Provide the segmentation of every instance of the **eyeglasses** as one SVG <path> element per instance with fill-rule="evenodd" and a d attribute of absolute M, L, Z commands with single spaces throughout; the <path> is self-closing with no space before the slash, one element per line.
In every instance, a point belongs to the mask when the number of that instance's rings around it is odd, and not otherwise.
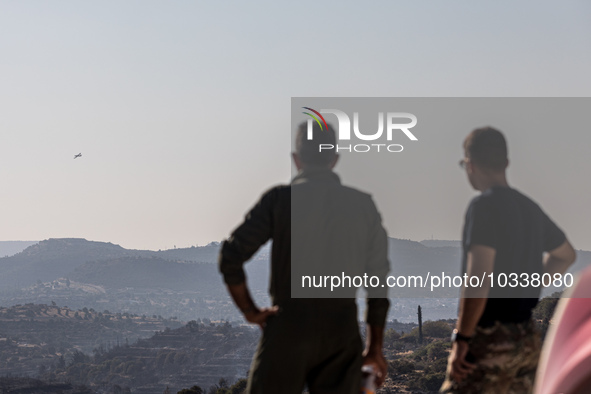
<path fill-rule="evenodd" d="M 460 160 L 458 164 L 459 164 L 460 168 L 465 169 L 467 164 L 467 160 L 469 159 L 464 158 Z"/>

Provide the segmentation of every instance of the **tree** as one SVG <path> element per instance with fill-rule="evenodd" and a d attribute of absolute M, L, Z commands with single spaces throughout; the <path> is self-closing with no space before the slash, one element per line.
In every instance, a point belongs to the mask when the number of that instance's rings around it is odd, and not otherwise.
<path fill-rule="evenodd" d="M 451 325 L 447 322 L 443 320 L 437 321 L 429 321 L 425 322 L 422 326 L 423 332 L 424 337 L 431 337 L 436 338 L 449 339 L 451 335 L 452 329 Z M 408 335 L 410 336 L 417 337 L 420 335 L 419 331 L 419 327 L 415 327 Z"/>
<path fill-rule="evenodd" d="M 222 378 L 220 378 L 218 382 L 218 387 L 223 389 L 228 388 L 228 383 L 226 379 Z"/>
<path fill-rule="evenodd" d="M 452 328 L 450 324 L 442 320 L 437 321 L 428 321 L 424 323 L 423 327 L 423 331 L 425 336 L 430 337 L 447 339 L 451 337 Z"/>
<path fill-rule="evenodd" d="M 414 352 L 413 358 L 418 361 L 426 361 L 431 362 L 438 359 L 446 359 L 449 354 L 450 346 L 449 340 L 436 340 Z"/>
<path fill-rule="evenodd" d="M 386 346 L 392 346 L 396 340 L 400 338 L 401 335 L 393 329 L 390 328 L 385 331 L 384 336 L 384 342 Z"/>
<path fill-rule="evenodd" d="M 65 359 L 62 353 L 58 359 L 56 367 L 56 369 L 61 370 L 65 369 L 66 365 Z"/>
<path fill-rule="evenodd" d="M 178 392 L 177 394 L 205 394 L 205 391 L 200 387 L 196 385 L 188 389 L 184 389 Z"/>
<path fill-rule="evenodd" d="M 74 365 L 76 364 L 88 362 L 90 357 L 80 351 L 76 350 L 72 353 L 71 358 L 71 364 L 69 365 Z"/>
<path fill-rule="evenodd" d="M 415 368 L 415 364 L 410 361 L 406 359 L 397 359 L 399 360 L 394 360 L 390 363 L 389 367 L 397 374 L 405 374 L 409 373 L 414 372 Z"/>
<path fill-rule="evenodd" d="M 421 307 L 419 304 L 418 309 L 418 320 L 419 338 L 419 344 L 422 344 L 423 342 L 422 320 L 422 314 Z"/>
<path fill-rule="evenodd" d="M 231 394 L 241 394 L 245 392 L 247 385 L 247 380 L 245 379 L 239 379 L 235 384 L 231 386 L 229 390 Z"/>

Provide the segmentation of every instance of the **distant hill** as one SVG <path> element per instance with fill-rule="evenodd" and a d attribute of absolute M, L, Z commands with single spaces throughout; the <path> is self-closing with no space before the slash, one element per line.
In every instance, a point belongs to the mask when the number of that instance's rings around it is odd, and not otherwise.
<path fill-rule="evenodd" d="M 13 256 L 0 258 L 0 292 L 29 286 L 39 281 L 46 282 L 69 276 L 78 268 L 74 277 L 98 278 L 100 267 L 116 270 L 118 274 L 108 276 L 113 280 L 112 284 L 103 274 L 102 279 L 87 282 L 112 287 L 151 287 L 160 282 L 169 284 L 164 287 L 173 288 L 174 284 L 166 275 L 175 277 L 174 282 L 180 279 L 183 284 L 199 268 L 172 264 L 168 268 L 163 267 L 169 263 L 217 263 L 220 244 L 215 241 L 206 246 L 174 249 L 158 251 L 126 249 L 111 243 L 91 241 L 78 238 L 64 238 L 62 239 L 48 239 L 31 245 Z M 213 279 L 213 273 L 218 282 L 217 265 L 210 264 L 201 266 L 202 273 L 209 280 Z M 252 260 L 268 259 L 268 246 L 264 246 Z M 186 276 L 181 278 L 181 272 Z"/>
<path fill-rule="evenodd" d="M 22 251 L 28 247 L 39 242 L 37 241 L 0 241 L 0 257 L 8 257 L 18 253 Z"/>
<path fill-rule="evenodd" d="M 78 266 L 88 261 L 120 257 L 131 254 L 130 252 L 120 246 L 111 243 L 95 242 L 74 238 L 66 238 L 64 239 L 51 239 L 39 242 L 10 257 L 0 258 L 0 290 L 5 287 L 12 288 L 17 288 L 29 285 L 38 280 L 45 281 L 50 281 L 66 275 Z"/>
<path fill-rule="evenodd" d="M 60 305 L 106 307 L 114 310 L 153 315 L 178 316 L 185 321 L 199 317 L 213 317 L 240 318 L 227 293 L 217 267 L 218 243 L 212 243 L 206 246 L 156 251 L 126 249 L 111 243 L 88 241 L 84 239 L 48 239 L 30 246 L 13 256 L 0 259 L 0 305 L 8 306 L 20 303 L 59 301 Z M 417 241 L 389 238 L 390 276 L 424 276 L 459 275 L 461 270 L 461 248 L 449 245 L 455 241 Z M 457 299 L 460 289 L 448 287 L 432 294 L 426 288 L 399 287 L 390 289 L 390 295 L 400 305 L 391 307 L 391 316 L 405 321 L 414 320 L 413 298 L 429 297 L 432 301 L 423 304 L 440 318 L 448 317 L 448 311 L 456 309 L 452 302 L 444 299 Z M 255 298 L 262 303 L 268 303 L 269 271 L 269 245 L 265 245 L 246 265 L 248 282 Z M 576 263 L 570 271 L 575 273 L 591 264 L 591 252 L 580 251 Z"/>
<path fill-rule="evenodd" d="M 140 289 L 169 289 L 177 291 L 196 291 L 213 296 L 225 295 L 225 287 L 222 282 L 218 269 L 218 265 L 211 262 L 193 262 L 176 259 L 186 253 L 181 250 L 180 254 L 171 253 L 167 255 L 162 253 L 150 256 L 132 255 L 118 258 L 88 262 L 81 265 L 68 274 L 69 279 L 79 282 L 102 286 L 106 288 L 117 289 L 133 288 Z M 249 274 L 249 284 L 255 288 L 265 288 L 268 282 L 268 264 L 261 264 L 263 258 L 255 255 L 254 262 L 246 264 L 245 268 Z M 204 247 L 204 257 L 214 247 Z M 167 259 L 156 256 L 168 256 L 175 260 Z M 213 260 L 217 261 L 217 251 Z M 179 249 L 169 251 L 174 253 Z"/>
<path fill-rule="evenodd" d="M 461 247 L 461 241 L 457 240 L 422 240 L 424 241 L 420 241 L 420 243 L 426 246 L 431 247 Z"/>
<path fill-rule="evenodd" d="M 192 290 L 199 289 L 205 292 L 210 292 L 220 287 L 220 277 L 216 265 L 208 263 L 180 263 L 163 259 L 158 257 L 126 256 L 118 258 L 84 263 L 73 270 L 68 276 L 72 280 L 83 283 L 89 283 L 109 288 L 135 288 L 139 289 L 146 288 L 164 288 L 176 290 Z"/>
<path fill-rule="evenodd" d="M 29 247 L 15 256 L 0 259 L 0 269 L 4 273 L 0 279 L 0 289 L 5 286 L 30 286 L 39 280 L 47 282 L 66 277 L 81 283 L 87 283 L 115 289 L 134 288 L 165 288 L 179 291 L 200 289 L 213 295 L 220 294 L 220 290 L 224 290 L 216 264 L 220 246 L 216 242 L 206 246 L 161 251 L 129 250 L 110 243 L 89 241 L 82 239 L 50 239 Z M 416 241 L 389 238 L 389 257 L 393 273 L 397 275 L 409 275 L 436 270 L 454 274 L 459 272 L 459 251 L 454 248 L 428 247 Z M 268 285 L 268 276 L 269 246 L 264 246 L 253 259 L 265 264 L 247 263 L 246 268 L 249 275 L 249 283 L 253 289 L 265 291 Z"/>
<path fill-rule="evenodd" d="M 127 258 L 157 258 L 161 261 L 213 263 L 217 261 L 217 255 L 219 251 L 219 243 L 214 243 L 201 247 L 182 248 L 160 251 L 138 250 L 127 249 L 111 243 L 91 241 L 78 238 L 64 238 L 62 239 L 50 239 L 39 242 L 31 242 L 8 245 L 17 253 L 11 256 L 0 258 L 0 292 L 28 286 L 33 284 L 39 280 L 43 282 L 51 281 L 68 275 L 77 268 L 88 262 L 93 262 Z"/>
<path fill-rule="evenodd" d="M 188 248 L 178 248 L 155 252 L 155 255 L 161 258 L 168 260 L 200 262 L 216 262 L 219 251 L 220 244 L 216 242 L 213 242 L 205 246 L 197 247 L 193 246 Z"/>
<path fill-rule="evenodd" d="M 444 272 L 456 275 L 460 270 L 461 257 L 459 248 L 434 246 L 432 247 L 426 246 L 422 243 L 414 241 L 389 238 L 389 249 L 388 254 L 391 265 L 391 272 L 396 275 L 426 274 L 428 272 Z"/>
<path fill-rule="evenodd" d="M 31 246 L 14 256 L 0 259 L 0 305 L 7 306 L 30 303 L 50 303 L 54 301 L 61 306 L 67 305 L 77 308 L 88 307 L 149 315 L 176 316 L 186 321 L 201 317 L 241 319 L 229 297 L 217 268 L 218 243 L 212 243 L 206 246 L 161 251 L 129 250 L 110 243 L 89 241 L 82 239 L 50 239 Z M 254 297 L 262 306 L 268 304 L 268 247 L 264 248 L 245 266 Z"/>

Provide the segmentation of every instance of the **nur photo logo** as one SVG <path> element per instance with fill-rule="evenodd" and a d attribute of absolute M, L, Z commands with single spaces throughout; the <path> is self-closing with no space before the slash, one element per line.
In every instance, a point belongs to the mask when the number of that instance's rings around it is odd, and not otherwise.
<path fill-rule="evenodd" d="M 376 141 L 376 143 L 370 143 L 350 144 L 340 142 L 351 141 L 352 137 L 351 128 L 351 120 L 348 114 L 343 111 L 335 109 L 321 109 L 318 111 L 309 107 L 301 107 L 307 111 L 302 113 L 309 116 L 308 122 L 307 135 L 308 140 L 313 139 L 313 122 L 315 121 L 320 127 L 321 131 L 327 130 L 328 126 L 323 114 L 335 115 L 338 126 L 336 131 L 336 137 L 339 142 L 335 145 L 329 144 L 319 144 L 319 151 L 326 150 L 345 151 L 363 153 L 372 151 L 379 152 L 388 152 L 395 153 L 402 152 L 404 148 L 401 144 L 391 143 L 395 135 L 405 135 L 410 141 L 418 141 L 417 137 L 409 129 L 415 127 L 418 121 L 414 114 L 403 112 L 377 112 L 378 124 L 377 131 L 370 133 L 365 133 L 360 130 L 360 118 L 358 112 L 353 112 L 353 135 L 357 140 L 366 141 Z M 379 144 L 378 140 L 387 141 Z"/>

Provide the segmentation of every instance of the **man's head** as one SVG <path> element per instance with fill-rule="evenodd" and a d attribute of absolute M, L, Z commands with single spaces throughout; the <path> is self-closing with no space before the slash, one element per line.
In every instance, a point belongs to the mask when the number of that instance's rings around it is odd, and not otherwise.
<path fill-rule="evenodd" d="M 312 127 L 312 139 L 308 139 L 308 126 L 307 122 L 303 122 L 298 127 L 295 142 L 295 151 L 292 155 L 295 163 L 298 170 L 314 168 L 319 169 L 323 168 L 330 169 L 336 165 L 338 158 L 334 148 L 336 145 L 336 137 L 335 132 L 332 126 L 328 123 L 328 129 L 325 125 L 322 129 L 318 124 L 313 122 Z M 319 144 L 328 144 L 333 146 L 333 149 L 319 149 Z"/>
<path fill-rule="evenodd" d="M 461 162 L 462 166 L 466 168 L 469 181 L 474 188 L 481 191 L 496 185 L 506 185 L 505 171 L 508 165 L 507 146 L 505 138 L 501 132 L 491 127 L 484 127 L 473 130 L 466 138 L 463 145 L 465 158 Z"/>

